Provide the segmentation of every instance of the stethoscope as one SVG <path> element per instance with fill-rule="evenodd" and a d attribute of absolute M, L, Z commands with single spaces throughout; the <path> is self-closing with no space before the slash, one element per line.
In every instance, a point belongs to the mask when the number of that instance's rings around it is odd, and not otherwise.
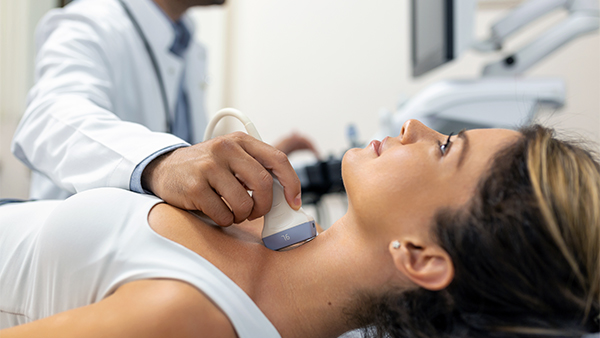
<path fill-rule="evenodd" d="M 157 61 L 155 55 L 152 50 L 148 41 L 143 33 L 139 24 L 130 11 L 126 4 L 121 0 L 119 1 L 123 8 L 136 30 L 143 43 L 150 60 L 159 85 L 161 95 L 165 114 L 167 132 L 171 133 L 171 117 L 169 112 L 168 101 L 165 87 L 163 79 L 159 69 Z"/>

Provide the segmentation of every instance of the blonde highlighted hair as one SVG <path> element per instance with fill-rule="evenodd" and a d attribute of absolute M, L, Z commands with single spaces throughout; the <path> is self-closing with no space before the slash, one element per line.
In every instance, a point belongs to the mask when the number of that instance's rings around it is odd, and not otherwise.
<path fill-rule="evenodd" d="M 532 129 L 532 140 L 529 142 L 527 164 L 532 187 L 545 223 L 554 242 L 571 268 L 575 278 L 587 292 L 586 299 L 581 299 L 573 296 L 567 288 L 561 291 L 585 308 L 585 316 L 589 315 L 593 303 L 599 301 L 600 294 L 600 172 L 598 164 L 587 151 L 570 143 L 559 141 L 554 138 L 552 132 L 543 128 Z"/>

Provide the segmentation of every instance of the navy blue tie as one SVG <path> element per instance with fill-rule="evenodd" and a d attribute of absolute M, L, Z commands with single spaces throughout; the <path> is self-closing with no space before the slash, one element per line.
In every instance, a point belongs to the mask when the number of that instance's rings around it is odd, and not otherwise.
<path fill-rule="evenodd" d="M 183 71 L 180 81 L 175 111 L 175 118 L 173 123 L 171 133 L 190 143 L 192 142 L 192 132 L 189 113 L 189 107 L 186 88 L 185 87 L 185 68 Z M 170 49 L 171 53 L 183 58 L 185 52 L 189 44 L 191 36 L 189 32 L 180 20 L 179 21 L 173 24 L 175 33 L 175 39 Z"/>

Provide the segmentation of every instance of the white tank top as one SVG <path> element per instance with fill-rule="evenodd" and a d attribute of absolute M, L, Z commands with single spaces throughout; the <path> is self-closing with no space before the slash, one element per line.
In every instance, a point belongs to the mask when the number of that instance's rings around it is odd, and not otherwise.
<path fill-rule="evenodd" d="M 11 204 L 0 207 L 0 329 L 26 323 L 64 311 L 97 302 L 112 294 L 120 285 L 137 280 L 155 278 L 166 278 L 184 281 L 199 289 L 216 304 L 229 318 L 239 337 L 280 337 L 276 329 L 245 292 L 223 273 L 202 257 L 181 245 L 159 235 L 151 229 L 147 221 L 149 210 L 162 200 L 155 197 L 112 188 L 104 188 L 80 193 L 64 201 L 46 201 Z"/>

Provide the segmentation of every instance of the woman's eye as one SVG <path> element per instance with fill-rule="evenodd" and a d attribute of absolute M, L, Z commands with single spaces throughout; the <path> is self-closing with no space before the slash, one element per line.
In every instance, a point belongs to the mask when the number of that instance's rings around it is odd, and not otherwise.
<path fill-rule="evenodd" d="M 451 142 L 450 141 L 451 136 L 455 133 L 450 133 L 447 140 L 443 145 L 442 143 L 438 141 L 438 142 L 442 156 L 444 156 L 448 150 L 450 146 Z"/>
<path fill-rule="evenodd" d="M 448 145 L 446 144 L 441 144 L 440 142 L 440 150 L 443 156 L 444 154 L 445 156 L 446 150 Z"/>

